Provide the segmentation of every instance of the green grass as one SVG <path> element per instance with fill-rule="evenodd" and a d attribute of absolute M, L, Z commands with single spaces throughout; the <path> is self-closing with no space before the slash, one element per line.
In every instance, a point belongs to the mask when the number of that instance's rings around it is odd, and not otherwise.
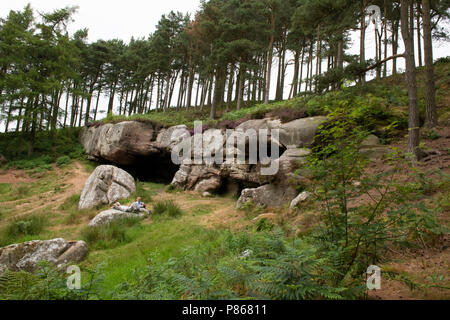
<path fill-rule="evenodd" d="M 181 209 L 175 202 L 171 200 L 166 200 L 168 201 L 160 201 L 154 204 L 153 207 L 152 213 L 155 215 L 163 215 L 174 218 L 180 216 L 184 213 Z"/>
<path fill-rule="evenodd" d="M 45 216 L 41 215 L 36 215 L 32 216 L 28 216 L 24 218 L 18 218 L 11 221 L 4 229 L 1 233 L 0 246 L 4 246 L 19 242 L 21 240 L 27 238 L 31 236 L 37 236 L 43 232 L 45 228 L 48 224 L 48 220 Z"/>
<path fill-rule="evenodd" d="M 173 257 L 182 256 L 186 247 L 204 242 L 208 240 L 210 231 L 196 225 L 192 219 L 184 218 L 175 220 L 162 216 L 152 216 L 152 224 L 130 229 L 129 231 L 133 241 L 115 248 L 91 252 L 87 258 L 83 265 L 93 267 L 103 263 L 102 271 L 104 278 L 101 295 L 105 299 L 110 299 L 112 293 L 116 291 L 116 287 L 121 283 L 132 278 L 134 271 L 146 267 L 149 256 L 157 253 L 158 259 L 155 263 L 162 263 Z"/>
<path fill-rule="evenodd" d="M 95 227 L 85 227 L 81 233 L 81 238 L 88 244 L 91 249 L 100 250 L 112 248 L 131 242 L 134 239 L 133 232 L 128 229 L 132 227 L 135 228 L 140 228 L 140 218 L 135 217 L 129 218 L 117 219 L 106 225 Z"/>
<path fill-rule="evenodd" d="M 141 201 L 142 201 L 147 204 L 151 203 L 153 200 L 153 196 L 157 195 L 159 191 L 163 190 L 165 187 L 165 185 L 159 183 L 147 182 L 137 181 L 136 184 L 136 191 L 129 197 L 120 201 L 122 203 L 131 203 L 135 201 L 137 197 L 141 197 Z"/>
<path fill-rule="evenodd" d="M 0 195 L 6 194 L 10 192 L 12 187 L 12 184 L 8 183 L 0 183 Z"/>
<path fill-rule="evenodd" d="M 199 216 L 206 215 L 212 212 L 213 211 L 213 207 L 210 205 L 200 205 L 193 208 L 192 212 L 194 216 Z"/>

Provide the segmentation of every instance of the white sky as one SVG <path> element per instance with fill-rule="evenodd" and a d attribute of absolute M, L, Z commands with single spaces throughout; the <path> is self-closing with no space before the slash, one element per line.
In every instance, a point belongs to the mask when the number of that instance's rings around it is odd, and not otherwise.
<path fill-rule="evenodd" d="M 10 10 L 21 10 L 30 2 L 33 9 L 39 12 L 47 12 L 68 6 L 79 6 L 78 13 L 73 17 L 75 21 L 69 26 L 69 31 L 72 33 L 78 29 L 89 28 L 89 41 L 95 41 L 99 39 L 107 40 L 117 38 L 121 39 L 127 42 L 134 36 L 135 38 L 142 37 L 146 37 L 155 30 L 155 26 L 163 14 L 168 14 L 171 10 L 194 14 L 200 6 L 200 0 L 165 0 L 161 1 L 149 0 L 127 0 L 125 1 L 113 0 L 9 0 L 1 0 L 0 9 L 0 17 L 6 17 Z"/>

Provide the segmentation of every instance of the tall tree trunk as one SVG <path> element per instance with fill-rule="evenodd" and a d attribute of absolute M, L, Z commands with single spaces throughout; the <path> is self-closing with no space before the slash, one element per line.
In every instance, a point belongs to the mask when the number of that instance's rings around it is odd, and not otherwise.
<path fill-rule="evenodd" d="M 284 96 L 284 92 L 285 74 L 285 68 L 286 62 L 285 64 L 286 54 L 286 47 L 284 43 L 283 47 L 283 51 L 281 69 L 280 85 L 279 100 L 283 100 Z M 285 37 L 287 36 L 285 33 Z"/>
<path fill-rule="evenodd" d="M 166 112 L 169 106 L 168 107 L 169 101 L 169 96 L 171 77 L 170 72 L 167 76 L 166 83 L 166 90 L 165 95 L 163 108 L 163 112 Z"/>
<path fill-rule="evenodd" d="M 215 119 L 216 115 L 216 110 L 220 96 L 220 90 L 221 84 L 220 86 L 221 78 L 221 72 L 218 68 L 216 71 L 215 80 L 215 84 L 214 95 L 211 108 L 210 114 L 210 118 L 213 120 Z"/>
<path fill-rule="evenodd" d="M 298 81 L 299 71 L 300 65 L 299 67 L 300 54 L 300 50 L 296 50 L 295 52 L 294 61 L 294 73 L 291 88 L 292 95 L 293 97 L 297 96 L 298 92 Z"/>
<path fill-rule="evenodd" d="M 362 0 L 361 3 L 361 15 L 360 36 L 360 63 L 363 64 L 366 62 L 365 57 L 365 37 L 366 29 L 365 12 L 367 4 L 367 0 Z M 366 78 L 364 73 L 361 77 L 361 82 L 364 83 L 366 82 Z"/>
<path fill-rule="evenodd" d="M 388 58 L 387 57 L 387 48 L 388 44 L 387 39 L 387 0 L 384 0 L 384 20 L 383 24 L 384 28 L 384 59 Z M 383 78 L 386 78 L 387 76 L 387 62 L 385 62 L 383 68 Z"/>
<path fill-rule="evenodd" d="M 375 63 L 378 64 L 380 60 L 379 53 L 379 41 L 378 39 L 380 36 L 378 32 L 377 26 L 375 26 L 375 33 L 374 37 L 375 41 Z M 381 66 L 377 65 L 376 72 L 376 78 L 379 79 L 380 79 L 381 75 L 380 71 L 380 67 Z"/>
<path fill-rule="evenodd" d="M 37 96 L 33 103 L 34 107 L 33 106 L 31 125 L 31 130 L 29 134 L 28 145 L 28 157 L 31 157 L 34 151 L 35 140 L 37 128 L 36 129 L 37 124 L 37 120 L 39 104 L 39 96 Z"/>
<path fill-rule="evenodd" d="M 303 69 L 304 61 L 305 51 L 305 47 L 303 43 L 302 50 L 302 54 L 300 66 L 300 70 L 299 77 L 297 82 L 298 88 L 298 92 L 301 93 L 302 91 L 302 87 Z"/>
<path fill-rule="evenodd" d="M 99 98 L 100 100 L 101 92 L 101 86 L 98 90 L 98 92 L 96 102 L 95 110 L 94 115 L 94 119 L 92 120 L 96 121 L 97 116 L 98 112 Z"/>
<path fill-rule="evenodd" d="M 190 64 L 189 73 L 188 88 L 186 104 L 186 109 L 191 108 L 192 94 L 194 82 L 194 78 L 195 74 L 194 72 L 194 68 L 192 65 L 192 57 L 189 57 L 189 66 Z"/>
<path fill-rule="evenodd" d="M 195 108 L 197 108 L 198 104 L 199 93 L 200 83 L 200 77 L 198 77 L 197 84 L 196 94 L 195 101 Z"/>
<path fill-rule="evenodd" d="M 413 22 L 415 20 L 408 17 L 408 9 L 410 9 L 410 0 L 401 0 L 401 30 L 405 48 L 406 72 L 406 77 L 408 86 L 409 108 L 409 129 L 407 148 L 407 152 L 411 153 L 417 160 L 418 150 L 417 151 L 420 141 L 420 128 L 418 107 L 417 88 L 415 66 L 415 60 L 413 40 L 413 35 L 411 31 L 409 23 Z"/>
<path fill-rule="evenodd" d="M 417 39 L 418 53 L 418 57 L 419 67 L 422 67 L 423 65 L 422 60 L 423 62 L 422 55 L 422 39 L 420 26 L 421 10 L 420 6 L 420 2 L 419 1 L 416 5 L 417 13 L 416 19 L 417 31 Z"/>
<path fill-rule="evenodd" d="M 214 85 L 214 74 L 210 76 L 208 90 L 207 101 L 207 105 L 210 106 L 212 105 L 212 100 Z"/>
<path fill-rule="evenodd" d="M 308 90 L 309 82 L 310 66 L 310 62 L 311 56 L 310 54 L 307 60 L 307 68 L 306 72 L 305 87 L 305 92 L 309 91 Z"/>
<path fill-rule="evenodd" d="M 228 83 L 227 95 L 226 112 L 228 112 L 231 110 L 232 98 L 234 82 L 234 63 L 232 63 L 230 67 L 230 71 Z"/>
<path fill-rule="evenodd" d="M 435 127 L 437 124 L 437 110 L 435 96 L 435 81 L 434 76 L 433 53 L 432 43 L 430 7 L 430 0 L 422 0 L 423 22 L 424 50 L 425 63 L 426 75 L 426 102 L 425 106 L 426 112 L 425 127 Z"/>
<path fill-rule="evenodd" d="M 22 118 L 22 113 L 24 105 L 25 96 L 22 96 L 20 105 L 19 109 L 19 113 L 17 119 L 16 127 L 15 132 L 19 132 L 21 122 Z"/>
<path fill-rule="evenodd" d="M 312 92 L 313 82 L 313 68 L 314 64 L 313 53 L 313 43 L 311 44 L 310 53 L 310 66 L 309 83 L 309 91 Z"/>
<path fill-rule="evenodd" d="M 264 103 L 267 104 L 269 103 L 270 90 L 271 82 L 272 62 L 273 58 L 273 48 L 274 44 L 275 28 L 275 19 L 273 11 L 272 12 L 270 18 L 271 30 L 271 34 L 269 44 L 268 54 L 267 65 L 267 72 L 265 94 Z"/>
<path fill-rule="evenodd" d="M 237 103 L 236 109 L 239 110 L 241 109 L 242 105 L 243 95 L 244 91 L 245 79 L 244 80 L 245 73 L 245 69 L 243 65 L 241 64 L 240 63 L 240 68 L 239 79 Z"/>
<path fill-rule="evenodd" d="M 276 89 L 275 100 L 278 101 L 282 99 L 280 96 L 281 86 L 281 81 L 282 65 L 283 49 L 280 45 L 280 47 L 278 55 L 278 67 L 277 80 Z"/>
<path fill-rule="evenodd" d="M 82 96 L 81 100 L 82 99 L 80 110 L 80 114 L 78 127 L 81 127 L 82 119 L 83 112 L 84 100 L 85 100 Z"/>
<path fill-rule="evenodd" d="M 392 52 L 393 56 L 396 56 L 398 52 L 398 47 L 399 27 L 399 21 L 394 21 L 393 24 L 392 44 Z M 397 58 L 394 58 L 393 61 L 393 68 L 392 72 L 394 75 L 397 74 Z"/>
<path fill-rule="evenodd" d="M 316 56 L 317 54 L 316 63 L 316 70 L 315 89 L 316 93 L 318 90 L 318 83 L 319 77 L 321 73 L 321 57 L 322 53 L 321 46 L 322 48 L 321 31 L 321 26 L 319 23 L 317 30 L 317 49 Z"/>
<path fill-rule="evenodd" d="M 115 93 L 118 80 L 117 78 L 111 89 L 110 93 L 110 97 L 108 107 L 108 114 L 112 114 L 113 110 L 114 100 Z"/>
<path fill-rule="evenodd" d="M 209 88 L 211 85 L 210 81 L 211 82 L 209 78 L 207 78 L 204 83 L 203 86 L 202 91 L 202 95 L 200 105 L 200 110 L 204 110 L 203 109 L 205 105 L 207 95 L 210 90 L 209 89 Z"/>

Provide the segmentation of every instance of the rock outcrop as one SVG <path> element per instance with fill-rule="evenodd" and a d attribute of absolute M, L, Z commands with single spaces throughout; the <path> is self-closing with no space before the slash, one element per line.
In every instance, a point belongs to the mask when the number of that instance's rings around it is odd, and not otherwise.
<path fill-rule="evenodd" d="M 280 143 L 286 146 L 291 145 L 301 147 L 310 147 L 313 142 L 315 136 L 317 132 L 319 126 L 325 122 L 328 118 L 321 116 L 317 116 L 319 117 L 314 117 L 298 119 L 281 125 L 280 128 Z"/>
<path fill-rule="evenodd" d="M 300 193 L 296 198 L 292 200 L 290 205 L 290 209 L 293 209 L 297 207 L 300 203 L 304 202 L 310 198 L 312 193 L 305 191 L 301 193 Z"/>
<path fill-rule="evenodd" d="M 63 239 L 59 238 L 58 239 L 46 240 L 45 241 L 37 240 L 11 245 L 0 249 L 0 274 L 4 272 L 7 269 L 14 271 L 18 271 L 22 270 L 30 272 L 34 271 L 40 262 L 46 261 L 58 266 L 67 264 L 80 262 L 86 255 L 88 250 L 85 241 L 73 241 L 69 242 Z"/>
<path fill-rule="evenodd" d="M 151 161 L 171 161 L 172 151 L 177 151 L 181 144 L 188 147 L 181 151 L 188 153 L 175 172 L 171 184 L 180 189 L 214 193 L 230 189 L 255 189 L 264 186 L 263 190 L 280 188 L 288 191 L 285 196 L 279 197 L 278 202 L 291 201 L 297 194 L 288 200 L 292 193 L 291 185 L 301 178 L 294 174 L 295 170 L 305 162 L 305 156 L 311 152 L 307 148 L 311 145 L 320 125 L 326 121 L 326 117 L 313 117 L 296 120 L 282 124 L 280 120 L 269 119 L 251 120 L 241 123 L 230 137 L 225 130 L 213 129 L 206 130 L 199 145 L 196 140 L 188 131 L 186 126 L 182 125 L 163 129 L 157 129 L 151 124 L 128 121 L 120 123 L 87 128 L 83 134 L 82 141 L 88 154 L 92 158 L 127 166 L 144 160 Z M 267 154 L 261 154 L 261 149 L 264 144 L 259 142 L 258 131 L 263 129 L 267 130 L 268 135 L 267 146 Z M 223 159 L 222 163 L 202 161 L 198 163 L 195 159 L 203 159 L 210 154 L 213 159 L 217 156 Z M 260 163 L 264 157 L 269 157 L 276 168 L 271 174 L 267 169 L 270 165 Z M 236 145 L 232 148 L 228 147 L 227 140 L 245 141 L 245 149 Z M 257 141 L 257 151 L 250 154 L 249 141 Z M 248 161 L 256 152 L 258 156 L 256 163 Z M 245 164 L 235 160 L 240 157 L 245 159 Z M 277 129 L 279 134 L 274 134 L 273 129 Z M 109 199 L 102 203 L 112 203 Z"/>
<path fill-rule="evenodd" d="M 91 158 L 98 160 L 106 160 L 119 165 L 131 165 L 140 157 L 145 156 L 149 157 L 160 152 L 154 145 L 152 141 L 156 138 L 157 132 L 152 124 L 133 121 L 126 121 L 115 124 L 105 124 L 101 126 L 87 128 L 82 134 L 81 141 L 84 146 L 87 153 Z"/>
<path fill-rule="evenodd" d="M 109 165 L 102 165 L 97 167 L 88 179 L 83 190 L 80 198 L 79 207 L 80 210 L 93 208 L 98 205 L 103 204 L 111 204 L 117 200 L 129 197 L 136 189 L 134 178 L 125 171 L 116 167 Z"/>
<path fill-rule="evenodd" d="M 377 136 L 373 135 L 369 135 L 361 144 L 361 147 L 360 152 L 365 155 L 365 156 L 371 160 L 379 160 L 381 159 L 390 152 L 389 148 L 385 146 L 381 145 L 380 140 Z"/>
<path fill-rule="evenodd" d="M 295 189 L 293 186 L 285 185 L 268 184 L 257 188 L 247 189 L 243 190 L 239 199 L 236 206 L 239 209 L 243 207 L 246 202 L 251 202 L 259 206 L 268 207 L 278 207 L 283 205 L 287 202 L 290 202 L 297 194 Z"/>
<path fill-rule="evenodd" d="M 144 213 L 139 213 L 125 212 L 113 209 L 109 210 L 107 210 L 102 212 L 92 219 L 90 223 L 89 222 L 89 227 L 96 227 L 109 224 L 110 223 L 115 220 L 121 219 L 124 218 L 140 218 L 144 219 L 145 215 Z"/>
<path fill-rule="evenodd" d="M 224 161 L 221 165 L 213 164 L 192 164 L 193 160 L 187 163 L 182 163 L 172 182 L 178 188 L 203 192 L 215 192 L 222 188 L 225 181 L 236 182 L 245 187 L 255 187 L 273 183 L 284 184 L 289 181 L 295 182 L 291 179 L 299 179 L 293 172 L 305 162 L 305 157 L 310 154 L 310 150 L 303 147 L 310 146 L 319 126 L 325 121 L 326 117 L 316 117 L 312 118 L 300 119 L 282 125 L 279 120 L 264 119 L 247 121 L 238 126 L 237 131 L 233 134 L 246 141 L 246 150 L 227 150 L 225 135 L 221 145 L 207 138 L 208 144 L 220 152 L 224 152 L 224 159 L 226 159 L 227 152 L 231 152 L 236 158 L 239 153 L 245 153 L 245 158 L 248 159 L 248 145 L 251 135 L 240 136 L 249 129 L 259 130 L 264 129 L 269 130 L 268 144 L 273 143 L 281 151 L 278 158 L 271 156 L 277 167 L 276 174 L 262 174 L 261 169 L 267 167 L 260 163 L 254 164 L 241 164 L 236 161 Z M 269 132 L 273 129 L 279 129 L 279 138 L 275 139 Z"/>

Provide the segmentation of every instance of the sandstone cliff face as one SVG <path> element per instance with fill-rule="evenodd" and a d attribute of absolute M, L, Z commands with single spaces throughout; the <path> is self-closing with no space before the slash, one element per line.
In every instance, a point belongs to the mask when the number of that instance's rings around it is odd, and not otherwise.
<path fill-rule="evenodd" d="M 233 148 L 227 148 L 227 141 L 230 137 L 225 130 L 213 129 L 203 132 L 201 145 L 195 143 L 195 138 L 190 136 L 186 126 L 177 126 L 158 130 L 150 124 L 130 121 L 87 128 L 82 135 L 82 141 L 88 155 L 93 159 L 110 162 L 120 166 L 131 166 L 148 161 L 149 166 L 155 166 L 155 162 L 160 162 L 158 168 L 171 165 L 171 155 L 174 148 L 179 148 L 181 142 L 187 146 L 188 155 L 182 163 L 178 163 L 179 167 L 172 180 L 172 185 L 185 190 L 191 190 L 214 193 L 228 188 L 230 184 L 238 185 L 239 192 L 246 188 L 257 188 L 267 185 L 263 190 L 287 189 L 281 197 L 272 192 L 272 198 L 279 198 L 281 202 L 290 201 L 297 195 L 293 187 L 300 178 L 292 173 L 304 162 L 319 126 L 326 121 L 326 117 L 313 117 L 296 120 L 283 124 L 278 120 L 269 119 L 253 120 L 245 122 L 238 126 L 233 134 L 233 139 L 245 141 L 245 149 Z M 254 138 L 259 143 L 259 138 L 258 134 L 262 128 L 268 131 L 268 150 L 275 146 L 281 152 L 277 155 L 272 152 L 267 154 L 274 162 L 277 168 L 275 173 L 269 174 L 262 173 L 270 166 L 259 162 L 251 164 L 234 161 L 226 161 L 227 153 L 231 153 L 233 159 L 240 155 L 247 160 L 249 159 L 249 144 Z M 220 154 L 225 162 L 219 163 L 197 163 L 193 160 L 206 156 L 208 154 L 214 157 Z M 278 135 L 271 134 L 273 129 L 278 129 Z M 255 152 L 260 153 L 259 144 Z M 252 191 L 246 194 L 257 194 Z"/>

